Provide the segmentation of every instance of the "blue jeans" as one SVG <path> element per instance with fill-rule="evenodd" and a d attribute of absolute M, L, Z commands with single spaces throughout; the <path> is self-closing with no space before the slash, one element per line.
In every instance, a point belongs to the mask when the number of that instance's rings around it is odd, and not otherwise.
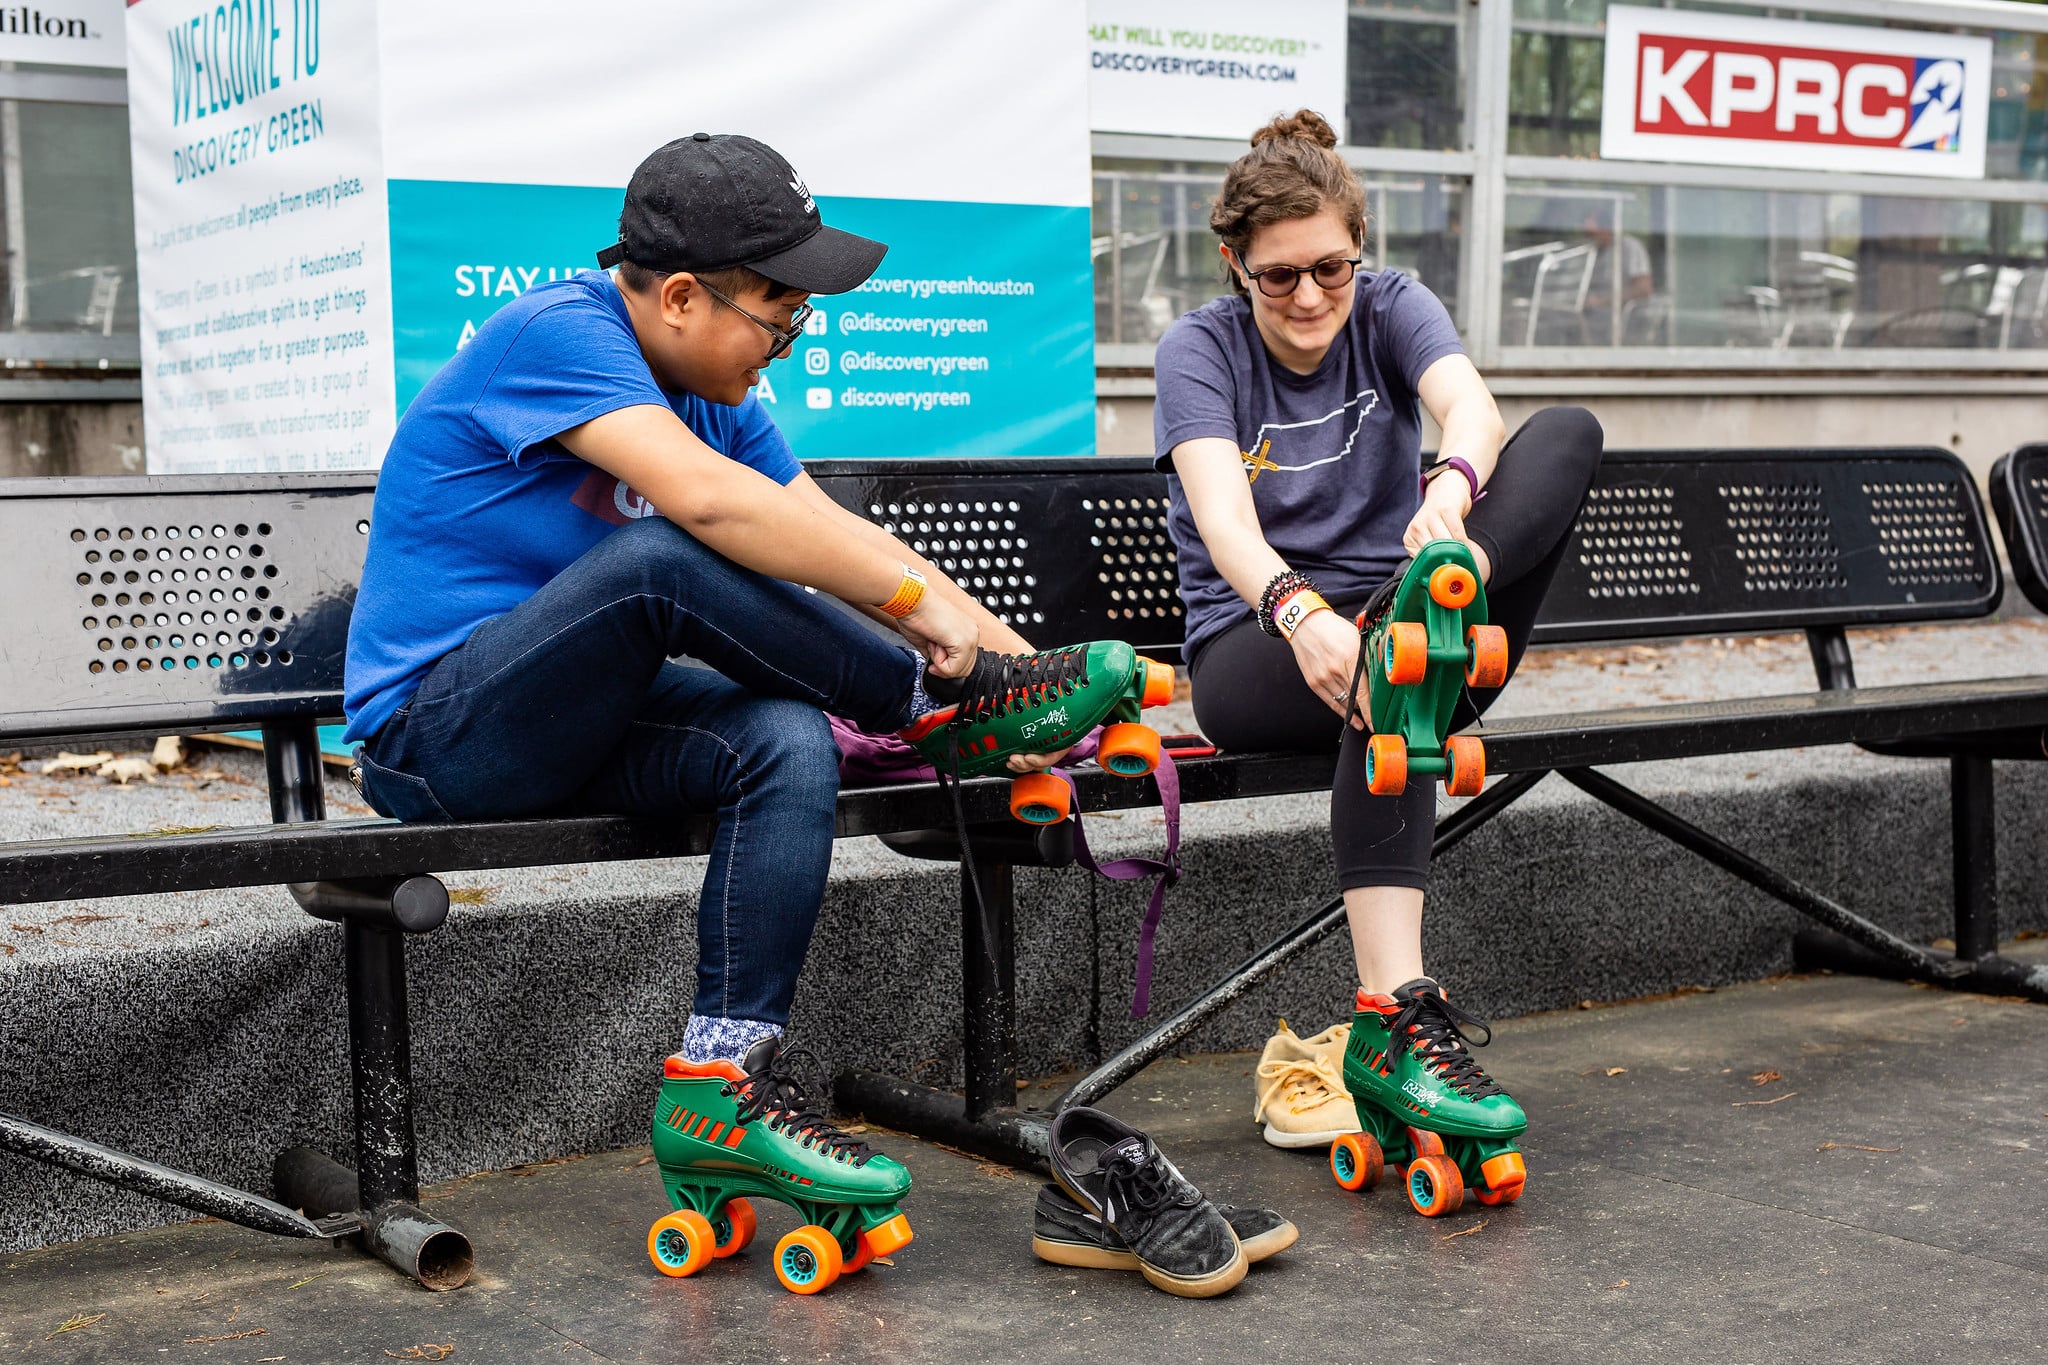
<path fill-rule="evenodd" d="M 673 815 L 715 809 L 718 823 L 698 911 L 696 1014 L 785 1024 L 827 881 L 840 759 L 823 710 L 877 732 L 903 726 L 916 676 L 916 657 L 804 590 L 735 565 L 665 520 L 649 517 L 612 533 L 515 610 L 486 622 L 428 672 L 414 696 L 363 748 L 363 792 L 378 812 L 407 821 L 477 820 L 547 814 Z M 676 665 L 678 654 L 704 661 L 709 669 Z"/>

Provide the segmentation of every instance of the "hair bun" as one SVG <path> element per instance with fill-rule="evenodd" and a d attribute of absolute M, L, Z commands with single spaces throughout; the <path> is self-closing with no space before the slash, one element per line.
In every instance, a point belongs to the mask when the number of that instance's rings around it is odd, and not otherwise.
<path fill-rule="evenodd" d="M 1269 140 L 1285 138 L 1308 141 L 1327 149 L 1335 148 L 1339 141 L 1336 132 L 1325 118 L 1313 110 L 1300 109 L 1294 115 L 1278 117 L 1254 133 L 1250 139 L 1251 145 L 1255 147 Z"/>

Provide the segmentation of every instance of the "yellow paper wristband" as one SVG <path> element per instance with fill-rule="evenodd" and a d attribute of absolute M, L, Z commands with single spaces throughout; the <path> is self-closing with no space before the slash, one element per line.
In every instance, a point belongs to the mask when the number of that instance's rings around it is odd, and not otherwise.
<path fill-rule="evenodd" d="M 891 617 L 899 619 L 906 617 L 917 609 L 926 593 L 927 581 L 919 570 L 905 565 L 902 580 L 895 594 L 886 602 L 880 605 L 880 610 Z"/>
<path fill-rule="evenodd" d="M 1329 604 L 1314 589 L 1301 589 L 1282 601 L 1274 613 L 1275 624 L 1285 639 L 1291 640 L 1292 636 L 1309 614 L 1317 610 L 1329 610 Z"/>

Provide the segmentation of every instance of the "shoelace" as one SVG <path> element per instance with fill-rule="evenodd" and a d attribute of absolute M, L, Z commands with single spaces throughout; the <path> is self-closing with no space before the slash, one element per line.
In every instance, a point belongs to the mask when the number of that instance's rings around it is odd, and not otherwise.
<path fill-rule="evenodd" d="M 1255 1108 L 1254 1121 L 1263 1121 L 1266 1111 L 1282 1102 L 1287 1103 L 1293 1112 L 1299 1113 L 1345 1094 L 1341 1073 L 1325 1058 L 1319 1056 L 1312 1059 L 1276 1059 L 1260 1063 L 1256 1075 L 1264 1083 Z"/>
<path fill-rule="evenodd" d="M 735 1124 L 740 1126 L 766 1116 L 769 1127 L 800 1140 L 805 1147 L 815 1147 L 833 1159 L 861 1167 L 876 1154 L 867 1144 L 834 1128 L 823 1114 L 804 1106 L 804 1089 L 792 1073 L 792 1062 L 801 1056 L 816 1065 L 816 1058 L 805 1049 L 793 1049 L 778 1055 L 766 1070 L 748 1074 L 742 1081 L 725 1083 L 720 1093 L 728 1097 L 736 1093 L 746 1096 L 735 1117 Z"/>
<path fill-rule="evenodd" d="M 1340 734 L 1349 734 L 1353 720 L 1360 714 L 1361 698 L 1365 696 L 1369 663 L 1367 642 L 1371 632 L 1391 607 L 1403 575 L 1397 573 L 1376 589 L 1357 618 L 1360 637 L 1360 645 L 1347 697 L 1347 707 Z M 1370 715 L 1366 714 L 1367 728 L 1370 731 Z"/>
<path fill-rule="evenodd" d="M 1414 995 L 1390 1021 L 1388 1068 L 1403 1049 L 1414 1051 L 1442 1084 L 1474 1100 L 1506 1092 L 1488 1077 L 1464 1046 L 1473 1041 L 1460 1025 L 1471 1024 L 1486 1033 L 1475 1045 L 1486 1046 L 1491 1040 L 1490 1024 L 1431 991 Z"/>
<path fill-rule="evenodd" d="M 1170 1205 L 1178 1204 L 1191 1206 L 1200 1200 L 1199 1192 L 1172 1178 L 1159 1158 L 1149 1153 L 1144 1157 L 1112 1156 L 1105 1169 L 1108 1209 L 1118 1212 L 1127 1211 L 1149 1216 Z"/>
<path fill-rule="evenodd" d="M 1016 705 L 1039 705 L 1050 695 L 1070 695 L 1079 687 L 1088 686 L 1085 646 L 1018 655 L 982 653 L 965 685 L 949 728 L 956 729 L 1006 715 Z"/>

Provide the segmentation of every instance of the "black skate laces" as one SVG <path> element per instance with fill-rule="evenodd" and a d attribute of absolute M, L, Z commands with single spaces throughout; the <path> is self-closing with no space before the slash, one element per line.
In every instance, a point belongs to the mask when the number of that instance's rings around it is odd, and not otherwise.
<path fill-rule="evenodd" d="M 1128 1211 L 1150 1216 L 1170 1205 L 1192 1206 L 1200 1201 L 1200 1192 L 1173 1175 L 1162 1158 L 1150 1151 L 1133 1154 L 1113 1150 L 1103 1167 L 1106 1186 L 1106 1210 L 1113 1219 Z"/>
<path fill-rule="evenodd" d="M 1491 1030 L 1487 1022 L 1451 1003 L 1442 995 L 1433 991 L 1415 993 L 1389 1021 L 1388 1069 L 1402 1049 L 1412 1050 L 1443 1085 L 1473 1100 L 1507 1092 L 1487 1075 L 1464 1046 L 1473 1041 L 1460 1024 L 1473 1025 L 1486 1035 L 1475 1044 L 1482 1047 L 1491 1042 Z"/>
<path fill-rule="evenodd" d="M 1071 695 L 1077 688 L 1088 686 L 1086 646 L 1078 646 L 1029 654 L 997 654 L 987 650 L 980 651 L 972 671 L 962 682 L 962 690 L 949 728 L 956 728 L 1007 715 L 1013 707 L 1039 705 L 1049 697 Z"/>
<path fill-rule="evenodd" d="M 1353 719 L 1360 714 L 1361 699 L 1367 679 L 1368 659 L 1367 639 L 1371 631 L 1391 608 L 1403 575 L 1398 572 L 1376 589 L 1357 618 L 1361 642 L 1347 696 L 1347 707 L 1339 737 L 1351 730 Z M 1366 718 L 1370 729 L 1369 714 Z"/>
<path fill-rule="evenodd" d="M 724 1083 L 720 1091 L 721 1096 L 741 1095 L 745 1097 L 734 1118 L 736 1127 L 766 1116 L 770 1131 L 779 1131 L 799 1140 L 806 1149 L 814 1147 L 836 1160 L 862 1167 L 876 1154 L 867 1144 L 834 1128 L 823 1114 L 804 1106 L 804 1090 L 792 1073 L 792 1062 L 801 1056 L 817 1068 L 817 1058 L 806 1049 L 793 1049 L 779 1054 L 764 1071 L 751 1072 L 741 1081 Z"/>

